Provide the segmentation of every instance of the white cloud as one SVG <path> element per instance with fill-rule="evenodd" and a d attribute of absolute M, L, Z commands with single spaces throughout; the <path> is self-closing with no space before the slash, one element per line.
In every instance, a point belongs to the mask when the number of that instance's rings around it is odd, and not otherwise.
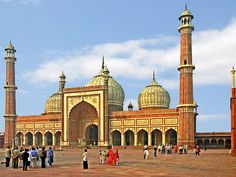
<path fill-rule="evenodd" d="M 44 0 L 0 0 L 0 2 L 9 3 L 13 3 L 18 4 L 16 3 L 25 5 L 34 4 L 39 4 Z"/>
<path fill-rule="evenodd" d="M 227 120 L 228 118 L 229 117 L 223 114 L 201 114 L 197 117 L 197 121 L 212 121 Z"/>
<path fill-rule="evenodd" d="M 105 59 L 112 76 L 139 80 L 150 79 L 151 73 L 153 69 L 157 70 L 157 79 L 160 84 L 169 89 L 174 89 L 178 88 L 178 75 L 176 69 L 179 64 L 179 58 L 180 54 L 179 49 L 179 41 L 177 38 L 169 36 L 159 36 L 161 37 L 150 39 L 131 40 L 118 43 L 108 43 L 87 47 L 86 48 L 71 52 L 67 52 L 56 58 L 51 58 L 51 60 L 42 64 L 37 68 L 24 73 L 24 78 L 26 78 L 30 81 L 38 84 L 38 82 L 45 84 L 58 81 L 58 77 L 62 69 L 63 69 L 69 81 L 75 81 L 86 78 L 90 78 L 98 73 L 101 62 L 101 57 L 105 54 Z M 211 29 L 203 31 L 193 32 L 193 64 L 195 64 L 196 68 L 194 72 L 194 84 L 224 84 L 230 81 L 230 68 L 236 64 L 236 37 L 235 33 L 236 29 L 236 20 L 232 20 L 227 27 L 220 30 Z M 169 71 L 175 71 L 177 74 L 170 78 Z"/>

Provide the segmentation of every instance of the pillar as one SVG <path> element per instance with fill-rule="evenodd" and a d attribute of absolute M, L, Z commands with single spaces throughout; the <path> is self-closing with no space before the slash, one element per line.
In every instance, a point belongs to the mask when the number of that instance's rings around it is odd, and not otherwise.
<path fill-rule="evenodd" d="M 162 145 L 165 145 L 166 144 L 165 139 L 165 133 L 166 132 L 162 133 Z"/>
<path fill-rule="evenodd" d="M 34 147 L 36 143 L 35 142 L 35 134 L 33 134 L 33 145 Z"/>
<path fill-rule="evenodd" d="M 121 146 L 124 146 L 124 135 L 125 134 L 121 133 Z"/>
<path fill-rule="evenodd" d="M 151 134 L 148 134 L 148 146 L 149 146 L 153 145 L 151 144 L 152 140 L 151 138 Z"/>
<path fill-rule="evenodd" d="M 134 146 L 137 146 L 137 141 L 138 137 L 137 134 L 134 134 Z"/>

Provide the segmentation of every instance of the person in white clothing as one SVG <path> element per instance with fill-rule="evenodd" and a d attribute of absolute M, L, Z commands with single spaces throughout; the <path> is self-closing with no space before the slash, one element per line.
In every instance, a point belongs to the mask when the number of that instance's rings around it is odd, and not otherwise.
<path fill-rule="evenodd" d="M 83 162 L 83 169 L 88 169 L 88 160 L 87 149 L 85 149 L 83 155 L 82 154 Z"/>

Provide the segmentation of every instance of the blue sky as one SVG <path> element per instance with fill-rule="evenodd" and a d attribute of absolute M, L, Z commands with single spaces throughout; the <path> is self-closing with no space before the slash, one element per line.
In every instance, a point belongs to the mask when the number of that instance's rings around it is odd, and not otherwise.
<path fill-rule="evenodd" d="M 3 88 L 5 83 L 5 73 L 4 48 L 11 40 L 17 51 L 16 71 L 17 97 L 17 115 L 35 115 L 43 113 L 46 99 L 58 90 L 58 78 L 62 69 L 67 77 L 66 87 L 74 87 L 83 86 L 95 75 L 99 72 L 103 54 L 111 75 L 122 85 L 125 91 L 125 109 L 131 100 L 137 109 L 137 99 L 139 94 L 145 86 L 149 84 L 152 78 L 152 71 L 156 70 L 158 83 L 169 91 L 171 98 L 171 107 L 175 108 L 178 103 L 179 93 L 178 94 L 179 74 L 177 69 L 179 62 L 179 34 L 177 30 L 179 25 L 178 17 L 184 9 L 185 2 L 194 16 L 193 22 L 195 27 L 193 34 L 193 62 L 196 67 L 194 74 L 194 98 L 199 106 L 199 114 L 197 122 L 197 131 L 201 132 L 214 131 L 230 131 L 230 115 L 229 102 L 231 82 L 230 68 L 236 64 L 236 1 L 230 0 L 221 1 L 205 0 L 194 1 L 146 0 L 118 0 L 83 0 L 0 0 L 0 116 L 0 131 L 4 131 L 5 92 Z"/>

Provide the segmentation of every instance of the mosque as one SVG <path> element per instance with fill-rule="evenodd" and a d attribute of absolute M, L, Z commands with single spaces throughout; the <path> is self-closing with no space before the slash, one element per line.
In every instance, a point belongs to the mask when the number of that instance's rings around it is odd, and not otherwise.
<path fill-rule="evenodd" d="M 4 116 L 5 120 L 5 129 L 4 146 L 11 145 L 27 146 L 31 145 L 46 146 L 52 146 L 64 148 L 71 148 L 89 145 L 106 147 L 111 145 L 116 146 L 142 146 L 146 144 L 149 146 L 162 144 L 183 145 L 188 145 L 189 148 L 193 148 L 196 144 L 214 147 L 230 147 L 231 141 L 231 136 L 230 132 L 220 132 L 196 133 L 197 108 L 198 106 L 194 100 L 193 89 L 193 72 L 195 68 L 192 57 L 192 31 L 195 29 L 192 23 L 193 15 L 186 7 L 179 17 L 180 25 L 178 29 L 180 36 L 180 60 L 178 69 L 179 73 L 179 104 L 174 108 L 170 108 L 170 96 L 168 92 L 156 79 L 154 74 L 149 84 L 140 93 L 138 97 L 138 110 L 133 110 L 133 106 L 130 102 L 127 112 L 123 110 L 125 95 L 122 86 L 111 76 L 103 58 L 100 72 L 95 76 L 85 85 L 81 87 L 69 88 L 65 88 L 66 78 L 63 72 L 59 77 L 59 86 L 58 91 L 51 95 L 46 101 L 45 110 L 41 115 L 19 116 L 16 115 L 16 100 L 15 95 L 17 88 L 15 84 L 15 47 L 10 43 L 6 48 L 6 86 L 5 84 L 6 98 L 5 103 L 6 107 Z"/>

